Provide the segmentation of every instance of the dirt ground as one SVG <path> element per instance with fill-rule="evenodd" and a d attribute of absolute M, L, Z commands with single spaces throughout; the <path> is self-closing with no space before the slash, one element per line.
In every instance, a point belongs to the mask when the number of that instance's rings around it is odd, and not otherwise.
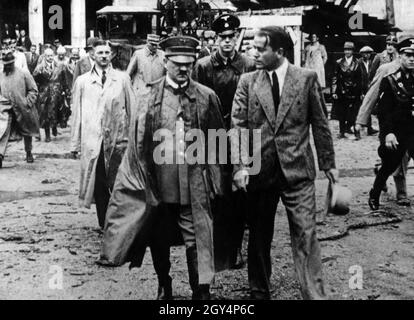
<path fill-rule="evenodd" d="M 128 266 L 115 269 L 100 268 L 95 263 L 99 256 L 101 236 L 97 227 L 97 221 L 94 210 L 78 210 L 77 202 L 79 162 L 68 158 L 69 144 L 69 129 L 65 129 L 52 143 L 37 142 L 34 146 L 35 162 L 32 166 L 24 163 L 23 142 L 11 144 L 0 175 L 0 299 L 123 299 L 152 300 L 156 294 L 157 283 L 150 256 L 147 255 L 143 268 L 129 271 Z M 382 197 L 383 212 L 371 213 L 367 204 L 367 195 L 373 181 L 373 165 L 376 159 L 377 137 L 365 137 L 361 142 L 349 140 L 335 141 L 338 167 L 341 171 L 341 183 L 353 191 L 354 197 L 350 214 L 346 216 L 328 216 L 326 223 L 318 226 L 321 243 L 327 293 L 331 299 L 351 300 L 398 299 L 414 299 L 414 214 L 412 208 L 400 208 L 395 205 L 393 181 L 388 181 L 389 193 Z M 301 299 L 293 268 L 287 220 L 284 208 L 280 205 L 277 215 L 272 253 L 273 261 L 273 298 L 282 300 Z M 241 270 L 222 273 L 217 276 L 212 290 L 216 299 L 248 299 L 247 267 Z M 171 255 L 174 295 L 176 299 L 189 299 L 191 295 L 188 283 L 184 248 L 174 248 Z M 322 211 L 327 187 L 327 180 L 321 175 L 317 181 L 317 193 L 318 209 Z M 352 267 L 361 269 L 362 289 L 358 290 L 350 286 Z M 414 175 L 409 170 L 409 194 L 413 194 Z M 332 123 L 333 132 L 337 133 L 337 123 Z"/>

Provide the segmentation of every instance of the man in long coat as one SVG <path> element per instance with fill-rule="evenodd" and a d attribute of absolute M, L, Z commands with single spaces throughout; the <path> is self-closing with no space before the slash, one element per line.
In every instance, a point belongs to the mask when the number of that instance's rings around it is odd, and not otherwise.
<path fill-rule="evenodd" d="M 310 141 L 310 126 L 312 130 L 320 168 L 333 183 L 337 180 L 335 169 L 335 154 L 323 96 L 316 72 L 306 69 L 298 68 L 290 64 L 284 54 L 292 49 L 293 44 L 289 36 L 282 28 L 270 26 L 260 29 L 254 38 L 256 66 L 259 70 L 242 76 L 235 96 L 232 114 L 233 131 L 231 137 L 233 163 L 237 163 L 234 169 L 234 181 L 237 188 L 248 193 L 249 244 L 248 249 L 248 273 L 252 299 L 270 299 L 271 255 L 275 215 L 279 199 L 283 202 L 288 215 L 295 268 L 304 299 L 323 299 L 325 295 L 322 274 L 322 266 L 320 248 L 316 233 L 315 163 Z M 254 143 L 254 136 L 240 139 L 246 130 L 254 133 L 253 129 L 261 132 L 261 143 Z M 246 162 L 246 154 L 260 160 L 260 166 Z"/>
<path fill-rule="evenodd" d="M 70 108 L 65 101 L 65 97 L 70 95 L 71 84 L 68 81 L 66 71 L 66 66 L 63 62 L 59 63 L 54 58 L 54 54 L 52 49 L 45 49 L 45 57 L 42 62 L 39 63 L 34 72 L 33 76 L 38 84 L 40 94 L 39 96 L 38 107 L 40 119 L 40 126 L 45 130 L 45 142 L 51 142 L 51 130 L 54 137 L 58 135 L 57 127 L 65 128 L 71 113 Z"/>
<path fill-rule="evenodd" d="M 155 270 L 158 276 L 159 286 L 157 300 L 172 300 L 172 280 L 169 275 L 170 267 L 170 246 L 178 244 L 177 237 L 185 242 L 190 285 L 193 292 L 193 299 L 210 299 L 210 285 L 216 272 L 213 238 L 213 223 L 211 209 L 213 199 L 222 194 L 222 178 L 218 152 L 214 154 L 216 163 L 207 162 L 207 147 L 211 144 L 208 130 L 223 129 L 224 125 L 220 111 L 220 101 L 212 90 L 190 79 L 190 71 L 195 60 L 198 41 L 193 38 L 182 36 L 167 39 L 160 43 L 166 51 L 167 76 L 152 84 L 149 91 L 139 97 L 139 113 L 135 116 L 131 126 L 132 131 L 127 152 L 120 167 L 108 212 L 100 263 L 107 266 L 119 266 L 131 260 L 132 266 L 141 266 L 146 247 L 150 246 Z M 202 143 L 202 150 L 197 151 L 202 160 L 191 163 L 188 158 L 190 150 L 188 140 L 189 131 L 203 133 L 208 139 Z M 156 156 L 161 144 L 167 153 L 172 152 L 175 161 L 164 163 L 158 161 Z M 176 132 L 170 143 L 163 144 L 153 138 L 161 132 Z"/>
<path fill-rule="evenodd" d="M 130 75 L 136 94 L 139 94 L 141 90 L 145 89 L 146 85 L 159 79 L 165 75 L 164 59 L 164 55 L 163 51 L 158 49 L 158 44 L 161 38 L 157 35 L 149 34 L 147 37 L 147 45 L 143 48 L 136 51 L 132 57 L 127 69 L 127 73 Z"/>
<path fill-rule="evenodd" d="M 0 168 L 2 167 L 2 163 L 10 136 L 14 132 L 23 136 L 26 154 L 26 162 L 31 163 L 34 161 L 32 153 L 32 137 L 39 136 L 39 128 L 38 115 L 36 107 L 36 102 L 38 94 L 38 90 L 35 82 L 33 78 L 29 73 L 18 68 L 14 64 L 15 58 L 12 52 L 5 52 L 2 57 L 3 63 L 3 70 L 0 76 Z"/>
<path fill-rule="evenodd" d="M 193 73 L 193 79 L 210 88 L 218 95 L 222 106 L 222 112 L 227 129 L 230 129 L 231 123 L 231 115 L 233 99 L 241 76 L 243 74 L 255 70 L 255 66 L 254 61 L 236 50 L 237 34 L 237 30 L 240 25 L 240 21 L 236 16 L 229 14 L 223 14 L 216 19 L 213 23 L 212 28 L 218 36 L 218 40 L 219 46 L 217 51 L 210 56 L 200 59 L 196 64 Z M 241 256 L 241 250 L 245 225 L 246 207 L 246 202 L 245 195 L 240 191 L 233 192 L 232 187 L 232 166 L 229 161 L 225 175 L 225 197 L 218 204 L 217 210 L 215 210 L 215 224 L 217 228 L 231 225 L 231 228 L 221 234 L 226 235 L 226 239 L 215 238 L 215 242 L 227 245 L 229 249 L 240 248 L 235 252 L 229 253 L 235 268 L 240 268 L 243 264 L 243 260 Z"/>
<path fill-rule="evenodd" d="M 111 48 L 104 40 L 94 42 L 95 64 L 92 70 L 81 76 L 76 80 L 72 95 L 73 109 L 73 114 L 71 138 L 71 150 L 75 158 L 81 153 L 81 171 L 79 195 L 80 205 L 89 209 L 94 200 L 96 205 L 99 224 L 102 229 L 105 223 L 105 217 L 112 187 L 128 141 L 128 132 L 130 117 L 135 107 L 135 96 L 128 76 L 124 73 L 113 69 L 110 65 Z"/>
<path fill-rule="evenodd" d="M 340 133 L 338 138 L 341 139 L 346 138 L 345 133 L 352 133 L 351 130 L 355 125 L 356 118 L 359 110 L 362 94 L 362 74 L 361 67 L 354 55 L 355 46 L 353 42 L 346 42 L 344 45 L 344 57 L 340 59 L 336 62 L 334 75 L 332 79 L 332 97 L 334 100 L 334 106 L 333 115 L 336 116 L 340 126 Z"/>
<path fill-rule="evenodd" d="M 87 47 L 86 45 L 85 50 L 87 54 L 86 56 L 81 58 L 76 64 L 75 69 L 73 73 L 73 84 L 79 76 L 83 75 L 91 70 L 94 64 L 94 51 L 93 46 L 95 42 L 99 40 L 99 38 L 92 37 L 87 39 Z"/>

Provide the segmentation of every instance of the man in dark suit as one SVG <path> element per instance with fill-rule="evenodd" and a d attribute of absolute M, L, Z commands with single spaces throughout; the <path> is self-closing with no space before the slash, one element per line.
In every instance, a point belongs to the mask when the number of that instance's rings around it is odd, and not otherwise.
<path fill-rule="evenodd" d="M 37 48 L 36 45 L 32 45 L 30 48 L 30 52 L 25 53 L 27 62 L 28 68 L 31 74 L 33 74 L 33 73 L 36 68 L 37 64 L 38 64 L 39 56 L 36 52 Z"/>
<path fill-rule="evenodd" d="M 20 37 L 16 45 L 21 47 L 27 52 L 29 51 L 32 45 L 32 43 L 30 39 L 26 34 L 26 32 L 23 28 L 20 32 Z"/>
<path fill-rule="evenodd" d="M 316 72 L 296 67 L 290 64 L 285 56 L 293 49 L 293 44 L 288 34 L 280 27 L 271 27 L 260 28 L 254 39 L 254 55 L 258 71 L 242 75 L 234 100 L 232 114 L 233 129 L 231 133 L 231 139 L 233 163 L 237 163 L 234 172 L 234 185 L 248 194 L 248 218 L 250 230 L 248 252 L 248 273 L 252 299 L 270 299 L 271 257 L 271 244 L 273 239 L 275 215 L 279 199 L 282 199 L 287 211 L 291 234 L 293 257 L 303 299 L 323 299 L 325 295 L 322 277 L 322 267 L 320 249 L 316 233 L 315 167 L 314 158 L 310 142 L 310 126 L 312 128 L 320 169 L 324 171 L 331 182 L 337 182 L 337 173 L 335 169 L 335 156 L 331 134 L 328 123 L 326 107 Z M 255 130 L 261 133 L 261 144 L 255 141 Z M 245 160 L 245 155 L 253 155 L 253 166 Z M 242 138 L 248 136 L 245 132 L 249 132 L 248 142 Z M 260 171 L 256 164 L 260 159 Z"/>
<path fill-rule="evenodd" d="M 351 128 L 355 127 L 355 123 L 361 102 L 362 92 L 362 74 L 360 65 L 354 56 L 355 46 L 353 42 L 346 42 L 344 45 L 344 57 L 340 59 L 336 62 L 334 75 L 332 79 L 332 97 L 335 102 L 333 114 L 334 114 L 339 122 L 340 128 L 340 133 L 338 137 L 340 139 L 346 138 L 345 132 L 346 133 L 352 134 Z M 359 138 L 358 133 L 356 138 Z"/>
<path fill-rule="evenodd" d="M 87 40 L 87 45 L 85 48 L 86 53 L 87 51 L 87 56 L 84 57 L 78 61 L 75 67 L 74 73 L 73 76 L 73 84 L 74 84 L 77 78 L 82 75 L 92 70 L 92 68 L 94 64 L 94 51 L 93 47 L 94 43 L 98 41 L 100 39 L 98 38 L 92 37 Z"/>

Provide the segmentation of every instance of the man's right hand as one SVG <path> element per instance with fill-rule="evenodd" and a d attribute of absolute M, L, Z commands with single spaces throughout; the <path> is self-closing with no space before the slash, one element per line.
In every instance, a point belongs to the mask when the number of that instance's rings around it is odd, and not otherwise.
<path fill-rule="evenodd" d="M 388 149 L 392 150 L 396 150 L 398 147 L 399 143 L 395 135 L 391 133 L 392 134 L 388 134 L 385 139 L 385 144 Z"/>
<path fill-rule="evenodd" d="M 247 187 L 249 183 L 249 174 L 247 170 L 243 169 L 243 170 L 238 171 L 234 176 L 233 180 L 235 185 L 237 189 L 242 190 L 244 190 L 247 194 Z"/>

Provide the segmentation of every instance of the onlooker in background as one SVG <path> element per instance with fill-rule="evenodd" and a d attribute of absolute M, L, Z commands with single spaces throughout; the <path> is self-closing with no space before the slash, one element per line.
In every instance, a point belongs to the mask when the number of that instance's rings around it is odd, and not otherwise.
<path fill-rule="evenodd" d="M 89 37 L 87 41 L 87 46 L 85 47 L 85 51 L 88 52 L 86 56 L 81 58 L 77 63 L 73 74 L 73 84 L 79 76 L 83 75 L 91 70 L 94 64 L 94 49 L 93 47 L 95 42 L 96 42 L 100 39 L 95 37 Z"/>
<path fill-rule="evenodd" d="M 30 50 L 30 51 L 25 54 L 28 67 L 30 73 L 33 74 L 34 71 L 38 63 L 39 57 L 39 56 L 36 51 L 37 51 L 37 46 L 35 45 L 31 45 Z"/>
<path fill-rule="evenodd" d="M 10 136 L 12 130 L 23 136 L 26 155 L 26 161 L 33 164 L 32 145 L 32 137 L 38 136 L 39 132 L 38 114 L 36 108 L 36 103 L 38 92 L 36 84 L 32 76 L 27 72 L 15 66 L 15 57 L 12 51 L 2 53 L 2 61 L 4 65 L 2 73 L 0 75 L 0 99 L 2 103 L 7 102 L 10 108 L 7 112 L 8 123 L 4 134 L 0 134 L 0 168 L 2 167 L 2 163 Z"/>
<path fill-rule="evenodd" d="M 24 53 L 18 50 L 16 50 L 16 46 L 17 42 L 15 39 L 11 39 L 9 48 L 11 49 L 15 57 L 15 66 L 25 71 L 29 72 L 29 70 L 27 64 L 26 57 Z"/>
<path fill-rule="evenodd" d="M 43 53 L 47 50 L 45 49 L 52 49 L 53 52 L 53 48 L 52 44 L 48 43 L 44 43 L 43 48 L 43 52 L 39 57 L 38 64 L 42 63 L 42 61 L 43 61 L 45 57 L 45 53 Z"/>
<path fill-rule="evenodd" d="M 164 52 L 158 49 L 160 38 L 158 35 L 150 34 L 147 37 L 147 45 L 142 49 L 136 51 L 130 61 L 127 71 L 132 81 L 133 87 L 137 95 L 142 90 L 146 88 L 147 84 L 151 83 L 159 79 L 165 75 L 166 71 L 165 69 Z"/>
<path fill-rule="evenodd" d="M 12 30 L 10 30 L 9 24 L 5 23 L 2 31 L 2 35 L 1 38 L 3 42 L 6 39 L 15 39 L 16 37 L 16 36 Z"/>
<path fill-rule="evenodd" d="M 319 43 L 319 39 L 318 35 L 313 33 L 310 36 L 311 43 L 305 49 L 305 68 L 307 68 L 316 71 L 322 88 L 326 88 L 325 69 L 325 65 L 328 59 L 327 52 L 325 46 Z"/>
<path fill-rule="evenodd" d="M 20 38 L 20 28 L 19 24 L 15 24 L 14 33 L 15 37 L 13 38 L 16 39 L 17 42 Z"/>
<path fill-rule="evenodd" d="M 54 59 L 58 66 L 59 65 L 63 64 L 65 68 L 69 61 L 69 59 L 66 55 L 67 52 L 66 51 L 65 47 L 61 46 L 57 49 L 56 53 L 56 57 L 55 55 Z"/>
<path fill-rule="evenodd" d="M 17 42 L 17 46 L 23 47 L 25 52 L 27 52 L 30 50 L 32 43 L 30 39 L 26 34 L 26 32 L 23 28 L 20 32 L 20 37 L 18 41 Z"/>
<path fill-rule="evenodd" d="M 353 42 L 346 42 L 344 45 L 344 57 L 336 61 L 335 72 L 332 81 L 332 97 L 334 101 L 333 112 L 333 118 L 338 120 L 340 125 L 340 133 L 338 137 L 340 139 L 346 138 L 346 133 L 352 134 L 351 128 L 355 125 L 356 117 L 358 113 L 362 94 L 362 74 L 360 65 L 354 55 L 355 46 Z"/>
<path fill-rule="evenodd" d="M 70 115 L 70 111 L 63 101 L 65 97 L 70 90 L 70 87 L 65 78 L 65 65 L 57 63 L 54 58 L 54 54 L 52 49 L 49 48 L 45 50 L 45 58 L 36 68 L 33 74 L 39 86 L 39 97 L 38 106 L 40 121 L 40 126 L 45 130 L 46 142 L 51 142 L 50 129 L 55 137 L 59 134 L 57 129 L 58 123 L 62 128 L 66 127 L 67 122 Z"/>
<path fill-rule="evenodd" d="M 213 47 L 215 43 L 214 39 L 210 38 L 208 38 L 203 42 L 203 46 L 198 56 L 198 59 L 202 59 L 203 57 L 210 56 L 213 52 Z"/>
<path fill-rule="evenodd" d="M 371 47 L 367 46 L 365 46 L 360 50 L 361 58 L 359 61 L 361 69 L 362 75 L 362 94 L 364 98 L 369 89 L 370 81 L 370 76 L 373 62 L 372 59 L 372 55 L 374 51 Z M 378 131 L 372 128 L 372 121 L 370 116 L 367 124 L 368 130 L 368 135 L 374 135 L 378 133 Z M 360 134 L 358 130 L 356 130 L 356 135 L 359 139 L 360 138 Z"/>
<path fill-rule="evenodd" d="M 397 59 L 398 57 L 398 53 L 396 48 L 398 44 L 398 39 L 394 36 L 391 35 L 386 38 L 386 49 L 381 53 L 377 54 L 373 61 L 372 66 L 372 67 L 369 79 L 371 82 L 373 78 L 374 78 L 379 67 L 384 64 L 389 63 Z"/>

